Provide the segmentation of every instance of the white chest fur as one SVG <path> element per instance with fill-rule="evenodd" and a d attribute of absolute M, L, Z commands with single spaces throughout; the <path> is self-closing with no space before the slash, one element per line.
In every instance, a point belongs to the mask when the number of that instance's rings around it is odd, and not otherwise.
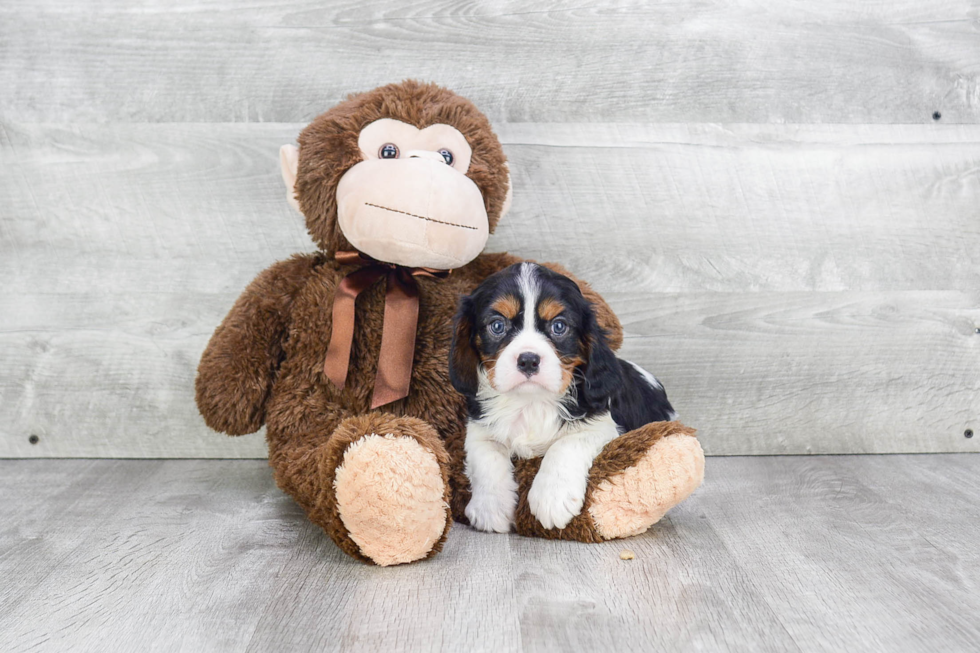
<path fill-rule="evenodd" d="M 482 417 L 470 426 L 478 426 L 484 438 L 497 443 L 507 450 L 507 454 L 525 458 L 543 456 L 552 444 L 568 431 L 569 422 L 561 417 L 567 414 L 560 397 L 537 386 L 528 386 L 523 389 L 502 394 L 493 389 L 484 373 L 481 375 L 477 398 L 481 403 Z"/>
<path fill-rule="evenodd" d="M 566 429 L 566 423 L 560 417 L 561 408 L 558 402 L 538 396 L 516 396 L 512 394 L 496 397 L 484 404 L 484 417 L 480 421 L 486 428 L 492 440 L 504 446 L 510 454 L 523 458 L 531 458 L 543 455 L 556 440 L 561 437 Z"/>

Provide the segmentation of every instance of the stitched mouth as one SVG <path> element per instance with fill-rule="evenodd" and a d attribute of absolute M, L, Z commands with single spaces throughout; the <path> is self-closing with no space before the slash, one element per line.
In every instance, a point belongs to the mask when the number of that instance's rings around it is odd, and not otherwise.
<path fill-rule="evenodd" d="M 477 230 L 477 228 L 472 226 L 458 224 L 440 220 L 407 212 L 371 203 L 365 202 L 366 206 L 377 208 L 391 212 L 400 214 L 435 223 L 466 229 Z"/>

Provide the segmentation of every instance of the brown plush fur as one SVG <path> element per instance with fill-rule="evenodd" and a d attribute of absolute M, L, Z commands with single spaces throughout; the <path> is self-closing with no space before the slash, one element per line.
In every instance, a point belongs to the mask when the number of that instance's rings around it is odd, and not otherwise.
<path fill-rule="evenodd" d="M 465 416 L 464 399 L 453 391 L 447 374 L 452 322 L 459 298 L 473 291 L 487 276 L 519 260 L 509 254 L 483 254 L 445 279 L 419 278 L 420 308 L 410 395 L 373 412 L 370 407 L 380 345 L 384 305 L 384 284 L 376 284 L 358 297 L 349 376 L 343 390 L 328 382 L 322 369 L 331 332 L 333 298 L 338 283 L 356 267 L 339 265 L 332 254 L 351 247 L 337 227 L 335 193 L 340 176 L 360 158 L 356 139 L 362 126 L 386 116 L 422 127 L 441 122 L 456 126 L 473 146 L 473 158 L 468 174 L 483 192 L 492 229 L 496 223 L 507 191 L 506 159 L 485 117 L 471 103 L 439 87 L 408 82 L 354 96 L 316 119 L 300 136 L 300 161 L 296 190 L 310 233 L 323 251 L 279 262 L 260 274 L 246 289 L 213 336 L 201 359 L 196 384 L 198 406 L 209 427 L 234 435 L 252 433 L 266 423 L 270 458 L 277 482 L 346 553 L 366 561 L 338 516 L 332 480 L 349 444 L 366 435 L 391 433 L 413 437 L 436 456 L 443 473 L 453 518 L 465 522 L 464 509 L 469 500 L 468 480 L 463 472 Z M 607 447 L 593 469 L 589 487 L 633 464 L 665 431 L 652 427 L 637 437 L 624 437 Z M 587 541 L 600 540 L 585 511 L 560 534 L 535 528 L 526 507 L 526 496 L 537 460 L 518 465 L 522 500 L 517 527 L 522 533 Z M 616 349 L 622 342 L 622 328 L 610 308 L 587 284 L 579 283 Z M 450 523 L 443 534 L 429 556 L 440 550 Z M 548 264 L 555 271 L 568 275 L 562 266 Z"/>

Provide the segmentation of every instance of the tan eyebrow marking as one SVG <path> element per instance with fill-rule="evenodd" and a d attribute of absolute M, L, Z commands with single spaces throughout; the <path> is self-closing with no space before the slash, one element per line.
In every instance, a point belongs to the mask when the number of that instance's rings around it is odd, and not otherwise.
<path fill-rule="evenodd" d="M 493 302 L 491 308 L 509 320 L 513 320 L 520 311 L 520 303 L 517 298 L 512 295 L 506 295 Z"/>
<path fill-rule="evenodd" d="M 559 301 L 552 298 L 546 298 L 539 303 L 538 308 L 538 313 L 541 318 L 546 321 L 550 321 L 562 313 L 565 309 L 565 305 Z"/>

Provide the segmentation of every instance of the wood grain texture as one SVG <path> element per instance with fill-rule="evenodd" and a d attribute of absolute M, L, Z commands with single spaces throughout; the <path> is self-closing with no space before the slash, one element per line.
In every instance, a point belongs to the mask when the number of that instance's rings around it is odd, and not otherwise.
<path fill-rule="evenodd" d="M 26 589 L 0 604 L 0 638 L 6 650 L 113 650 L 144 642 L 140 650 L 243 650 L 255 625 L 253 610 L 270 599 L 268 587 L 302 535 L 294 528 L 305 520 L 291 501 L 275 489 L 264 464 L 229 472 L 221 463 L 140 461 L 129 463 L 97 461 L 82 476 L 98 483 L 93 491 L 73 479 L 76 467 L 61 461 L 48 461 L 46 469 L 60 473 L 60 493 L 52 497 L 34 495 L 25 502 L 39 512 L 4 521 L 15 526 L 4 535 L 15 547 L 2 560 L 5 579 L 27 578 L 22 566 L 44 570 Z M 51 548 L 67 550 L 58 558 L 47 553 Z M 11 483 L 11 474 L 4 474 L 5 485 Z"/>
<path fill-rule="evenodd" d="M 825 123 L 929 123 L 938 109 L 946 122 L 975 123 L 980 116 L 980 41 L 977 37 L 978 3 L 974 0 L 944 0 L 926 3 L 902 0 L 755 3 L 744 0 L 662 3 L 615 1 L 571 5 L 546 0 L 493 2 L 346 0 L 325 5 L 307 0 L 250 3 L 143 0 L 136 2 L 45 0 L 6 0 L 0 10 L 0 114 L 11 120 L 42 122 L 225 122 L 306 121 L 349 93 L 409 77 L 437 81 L 470 97 L 497 122 L 583 121 Z"/>
<path fill-rule="evenodd" d="M 963 438 L 980 414 L 980 220 L 980 128 L 973 126 L 713 126 L 601 125 L 502 125 L 498 128 L 514 170 L 515 204 L 489 248 L 563 263 L 602 291 L 624 320 L 628 337 L 623 354 L 660 375 L 683 418 L 701 431 L 706 450 L 712 454 L 939 451 L 978 451 L 980 440 Z M 276 146 L 294 139 L 300 125 L 129 125 L 37 126 L 0 123 L 0 303 L 0 346 L 6 365 L 0 375 L 0 456 L 261 457 L 266 453 L 261 435 L 230 439 L 208 432 L 195 411 L 192 393 L 193 371 L 207 339 L 247 281 L 273 261 L 312 247 L 299 216 L 288 210 L 276 168 Z"/>
<path fill-rule="evenodd" d="M 980 130 L 978 126 L 868 126 L 500 125 L 498 129 L 512 166 L 515 186 L 515 205 L 489 246 L 541 258 L 556 257 L 606 288 L 604 278 L 654 291 L 959 290 L 980 287 L 980 226 L 975 209 L 980 191 Z M 270 262 L 313 247 L 299 216 L 286 207 L 276 153 L 280 144 L 293 141 L 302 125 L 126 125 L 57 127 L 5 124 L 0 125 L 0 199 L 8 209 L 1 224 L 5 255 L 0 261 L 0 272 L 16 285 L 31 273 L 30 288 L 37 292 L 204 291 L 237 290 Z"/>
<path fill-rule="evenodd" d="M 780 621 L 797 642 L 808 642 L 817 650 L 862 648 L 866 650 L 926 650 L 931 644 L 954 650 L 974 650 L 980 642 L 980 630 L 973 621 L 963 619 L 960 592 L 978 596 L 977 554 L 963 549 L 957 522 L 976 519 L 977 505 L 962 494 L 968 478 L 946 467 L 956 457 L 834 457 L 812 464 L 800 459 L 770 459 L 738 461 L 729 474 L 717 474 L 718 493 L 741 500 L 724 507 L 724 519 L 718 507 L 706 509 L 707 518 L 740 566 L 754 572 L 764 565 L 787 573 L 786 581 L 774 586 L 769 604 Z M 938 507 L 948 493 L 954 495 L 946 505 Z M 971 470 L 978 462 L 970 457 Z"/>
<path fill-rule="evenodd" d="M 977 425 L 980 408 L 980 338 L 972 326 L 980 323 L 980 293 L 938 292 L 880 293 L 707 293 L 651 294 L 633 292 L 608 295 L 627 331 L 621 354 L 650 368 L 661 379 L 682 420 L 696 427 L 706 452 L 713 454 L 830 453 L 885 453 L 909 451 L 979 451 L 977 440 L 964 438 L 964 431 Z"/>
<path fill-rule="evenodd" d="M 980 195 L 980 127 L 693 125 L 561 125 L 505 125 L 500 130 L 515 175 L 515 214 L 502 223 L 493 246 L 543 258 L 557 255 L 588 279 L 612 280 L 617 289 L 643 288 L 650 291 L 723 291 L 962 290 L 980 287 L 980 223 L 976 209 Z"/>
<path fill-rule="evenodd" d="M 443 553 L 424 563 L 392 568 L 368 567 L 343 555 L 272 482 L 270 470 L 260 461 L 0 461 L 0 572 L 0 638 L 6 651 L 105 651 L 120 643 L 137 650 L 446 651 L 452 650 L 549 651 L 751 650 L 756 651 L 970 651 L 980 646 L 980 628 L 972 616 L 980 607 L 980 554 L 974 544 L 979 535 L 980 455 L 896 456 L 710 458 L 704 486 L 644 536 L 596 545 L 482 534 L 458 525 L 452 530 Z M 618 558 L 624 547 L 636 552 L 634 561 Z"/>

